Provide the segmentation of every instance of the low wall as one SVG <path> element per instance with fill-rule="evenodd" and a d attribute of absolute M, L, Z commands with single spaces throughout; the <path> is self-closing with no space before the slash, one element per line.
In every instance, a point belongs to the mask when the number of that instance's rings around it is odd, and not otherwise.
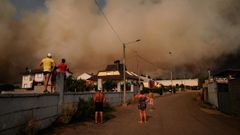
<path fill-rule="evenodd" d="M 0 135 L 10 135 L 18 133 L 25 127 L 25 124 L 31 120 L 35 120 L 37 124 L 37 128 L 40 129 L 46 128 L 54 122 L 61 112 L 61 109 L 59 105 L 59 101 L 62 101 L 62 107 L 63 105 L 78 103 L 80 97 L 81 99 L 87 100 L 92 97 L 94 93 L 87 93 L 63 93 L 63 100 L 60 100 L 60 94 L 12 94 L 0 95 Z M 105 93 L 108 102 L 113 106 L 121 104 L 122 98 L 123 93 Z M 133 92 L 126 92 L 126 99 L 129 100 L 133 98 Z"/>
<path fill-rule="evenodd" d="M 58 102 L 59 96 L 56 94 L 52 95 L 36 94 L 24 94 L 18 95 L 20 94 L 16 95 L 0 95 L 0 134 L 3 135 L 10 135 L 18 133 L 22 129 L 24 128 L 26 123 L 32 120 L 36 120 L 38 128 L 40 129 L 48 127 L 57 117 L 58 115 Z"/>
<path fill-rule="evenodd" d="M 229 83 L 229 92 L 230 96 L 231 110 L 232 114 L 235 115 L 240 116 L 240 78 L 238 78 L 234 80 L 230 80 Z"/>
<path fill-rule="evenodd" d="M 218 106 L 218 94 L 217 87 L 217 83 L 213 82 L 215 83 L 210 83 L 208 86 L 208 102 L 211 103 L 211 104 L 216 106 L 217 108 Z"/>

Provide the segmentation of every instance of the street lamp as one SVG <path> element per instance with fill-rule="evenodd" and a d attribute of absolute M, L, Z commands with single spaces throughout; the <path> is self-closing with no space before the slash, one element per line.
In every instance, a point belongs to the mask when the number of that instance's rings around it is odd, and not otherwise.
<path fill-rule="evenodd" d="M 173 73 L 172 69 L 173 70 L 171 65 L 171 71 L 170 75 L 171 81 L 171 91 L 173 94 L 173 82 L 172 77 L 173 79 L 173 75 L 172 71 Z M 170 50 L 169 55 L 172 56 L 172 52 Z"/>
<path fill-rule="evenodd" d="M 126 46 L 127 45 L 141 41 L 142 40 L 138 39 L 137 40 L 125 43 L 123 43 L 123 77 L 124 87 L 122 88 L 124 88 L 123 92 L 124 90 L 123 97 L 123 105 L 127 105 L 126 102 L 126 56 L 125 52 Z"/>

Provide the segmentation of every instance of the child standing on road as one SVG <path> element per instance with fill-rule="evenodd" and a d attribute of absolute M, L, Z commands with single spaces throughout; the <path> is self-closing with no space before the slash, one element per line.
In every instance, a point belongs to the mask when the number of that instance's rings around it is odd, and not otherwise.
<path fill-rule="evenodd" d="M 139 117 L 140 118 L 139 123 L 143 123 L 143 120 L 146 124 L 147 120 L 147 115 L 146 113 L 147 103 L 149 100 L 150 99 L 146 96 L 145 95 L 143 91 L 140 91 L 140 93 L 136 95 L 135 94 L 135 98 L 139 99 L 138 100 L 138 103 Z"/>

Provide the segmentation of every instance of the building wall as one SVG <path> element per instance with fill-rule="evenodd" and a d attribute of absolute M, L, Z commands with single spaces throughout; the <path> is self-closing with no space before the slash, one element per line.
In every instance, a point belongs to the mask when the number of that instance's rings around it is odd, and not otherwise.
<path fill-rule="evenodd" d="M 23 75 L 22 78 L 22 88 L 32 88 L 33 78 L 33 76 L 29 75 Z"/>
<path fill-rule="evenodd" d="M 44 74 L 42 73 L 36 73 L 34 77 L 34 81 L 37 82 L 44 82 Z"/>
<path fill-rule="evenodd" d="M 29 121 L 34 119 L 35 120 L 39 123 L 38 128 L 40 129 L 45 128 L 51 124 L 56 118 L 58 114 L 58 95 L 54 95 L 32 94 L 22 94 L 20 95 L 0 95 L 0 134 L 7 135 L 14 134 L 18 133 L 20 129 L 24 127 L 24 123 L 25 124 Z"/>
<path fill-rule="evenodd" d="M 15 134 L 19 132 L 29 120 L 36 120 L 37 126 L 38 129 L 42 129 L 47 127 L 51 125 L 56 119 L 59 115 L 62 109 L 59 105 L 61 96 L 58 94 L 10 94 L 6 95 L 0 95 L 0 135 L 6 135 Z M 65 93 L 63 96 L 63 101 L 61 106 L 63 107 L 70 104 L 77 104 L 80 98 L 87 100 L 92 97 L 94 93 Z M 123 93 L 106 93 L 107 102 L 114 106 L 121 104 Z M 133 92 L 126 92 L 126 99 L 131 100 L 133 96 Z"/>
<path fill-rule="evenodd" d="M 78 80 L 83 79 L 81 80 L 86 80 L 92 77 L 88 74 L 84 73 L 77 77 Z"/>
<path fill-rule="evenodd" d="M 235 80 L 230 80 L 229 83 L 229 88 L 230 100 L 232 113 L 233 115 L 237 115 L 240 116 L 240 79 L 233 79 Z"/>
<path fill-rule="evenodd" d="M 218 94 L 217 87 L 217 83 L 213 82 L 214 83 L 209 83 L 208 88 L 208 100 L 207 101 L 213 105 L 216 105 L 214 106 L 218 107 Z"/>
<path fill-rule="evenodd" d="M 182 84 L 188 86 L 198 86 L 199 84 L 198 83 L 198 79 L 182 79 L 180 80 L 171 80 L 173 81 L 169 80 L 155 80 L 155 85 L 157 86 L 161 84 L 165 86 L 170 86 L 172 84 L 174 86 L 178 85 L 176 84 L 181 85 Z"/>

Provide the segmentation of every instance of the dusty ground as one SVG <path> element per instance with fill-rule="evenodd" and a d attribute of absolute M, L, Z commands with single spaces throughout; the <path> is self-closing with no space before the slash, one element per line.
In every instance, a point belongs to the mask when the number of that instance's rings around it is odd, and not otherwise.
<path fill-rule="evenodd" d="M 149 118 L 147 124 L 138 124 L 138 112 L 136 104 L 132 104 L 126 107 L 118 107 L 116 112 L 114 112 L 115 118 L 110 120 L 103 124 L 93 124 L 93 122 L 88 122 L 75 124 L 66 126 L 61 128 L 57 128 L 49 130 L 42 134 L 47 135 L 107 135 L 167 135 L 240 135 L 240 119 L 224 115 L 221 113 L 210 113 L 213 112 L 205 109 L 201 109 L 199 105 L 193 98 L 192 93 L 186 92 L 173 95 L 160 97 L 155 100 L 155 104 L 156 108 L 154 111 L 148 111 Z"/>

